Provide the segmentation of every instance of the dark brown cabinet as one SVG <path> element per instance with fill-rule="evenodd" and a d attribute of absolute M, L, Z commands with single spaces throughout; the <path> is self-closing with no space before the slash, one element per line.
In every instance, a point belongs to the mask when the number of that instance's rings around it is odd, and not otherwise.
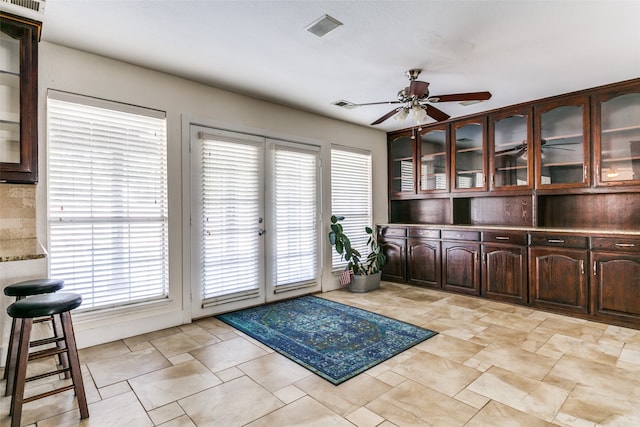
<path fill-rule="evenodd" d="M 0 65 L 0 182 L 25 183 L 35 183 L 38 179 L 37 125 L 38 117 L 37 101 L 38 93 L 37 87 L 38 77 L 38 43 L 41 26 L 39 22 L 0 12 L 0 56 L 3 60 Z"/>
<path fill-rule="evenodd" d="M 527 289 L 527 260 L 526 233 L 522 232 L 483 232 L 482 241 L 482 270 L 481 295 L 490 298 L 520 304 L 527 304 L 528 300 Z"/>
<path fill-rule="evenodd" d="M 387 278 L 396 277 L 402 282 L 454 292 L 460 292 L 640 329 L 640 149 L 640 78 L 533 101 L 389 134 L 389 222 L 408 231 L 388 252 L 399 253 L 404 249 L 404 259 L 392 260 Z M 440 230 L 440 238 L 417 234 L 419 227 L 426 233 Z"/>
<path fill-rule="evenodd" d="M 640 321 L 640 240 L 608 237 L 593 238 L 591 257 L 592 261 L 591 281 L 592 303 L 592 311 L 595 316 L 604 320 L 611 320 L 633 325 L 638 325 Z"/>
<path fill-rule="evenodd" d="M 442 289 L 474 295 L 480 295 L 481 266 L 480 261 L 480 252 L 479 233 L 471 231 L 456 231 L 442 230 Z"/>
<path fill-rule="evenodd" d="M 536 140 L 535 144 L 536 188 L 558 188 L 587 187 L 590 183 L 590 129 L 588 125 L 589 121 L 589 96 L 574 96 L 541 103 L 534 107 L 534 119 Z"/>
<path fill-rule="evenodd" d="M 529 247 L 529 282 L 530 302 L 532 306 L 585 315 L 588 311 L 588 275 L 585 269 L 588 265 L 588 250 L 560 247 Z M 560 238 L 549 238 L 553 241 L 564 240 Z"/>
<path fill-rule="evenodd" d="M 383 252 L 386 257 L 386 261 L 382 271 L 382 280 L 398 281 L 402 282 L 406 280 L 406 228 L 402 227 L 388 227 L 378 227 L 378 238 L 382 248 Z"/>
<path fill-rule="evenodd" d="M 389 170 L 388 174 L 389 180 L 389 193 L 391 197 L 399 197 L 416 194 L 416 145 L 413 130 L 409 130 L 389 135 L 388 141 L 388 150 Z"/>
<path fill-rule="evenodd" d="M 407 241 L 407 282 L 414 285 L 432 288 L 441 288 L 441 254 L 439 236 L 439 230 L 431 230 L 411 229 L 409 232 L 409 237 Z"/>
<path fill-rule="evenodd" d="M 533 176 L 533 157 L 531 153 L 533 145 L 532 109 L 529 107 L 504 111 L 492 114 L 489 118 L 489 153 L 490 189 L 494 191 L 526 189 L 532 188 Z"/>
<path fill-rule="evenodd" d="M 594 141 L 594 177 L 596 185 L 601 187 L 612 186 L 628 186 L 640 184 L 640 86 L 629 85 L 613 90 L 604 92 L 594 97 L 593 105 Z"/>
<path fill-rule="evenodd" d="M 448 175 L 449 167 L 449 138 L 448 125 L 426 127 L 418 132 L 418 169 L 417 173 L 418 177 L 418 193 L 424 193 L 443 192 L 449 190 L 449 179 Z"/>
<path fill-rule="evenodd" d="M 452 139 L 451 143 L 452 149 L 452 175 L 453 189 L 457 191 L 477 191 L 485 190 L 487 184 L 486 180 L 485 151 L 486 128 L 485 123 L 486 119 L 483 117 L 453 122 L 451 129 Z"/>

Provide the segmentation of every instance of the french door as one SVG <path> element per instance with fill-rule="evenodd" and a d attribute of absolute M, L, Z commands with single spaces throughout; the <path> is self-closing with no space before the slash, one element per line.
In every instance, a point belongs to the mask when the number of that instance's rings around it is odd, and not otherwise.
<path fill-rule="evenodd" d="M 190 132 L 191 182 L 191 300 L 193 317 L 210 315 L 320 290 L 320 266 L 319 147 L 193 125 Z"/>

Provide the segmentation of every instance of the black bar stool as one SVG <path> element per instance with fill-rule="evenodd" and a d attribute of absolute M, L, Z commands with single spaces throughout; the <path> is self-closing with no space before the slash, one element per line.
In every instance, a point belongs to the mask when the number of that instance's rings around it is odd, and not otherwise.
<path fill-rule="evenodd" d="M 70 312 L 81 304 L 83 298 L 78 294 L 61 292 L 33 296 L 16 301 L 7 308 L 7 313 L 17 321 L 18 346 L 12 393 L 10 413 L 12 417 L 11 427 L 19 427 L 21 418 L 23 404 L 69 390 L 74 390 L 78 401 L 81 419 L 89 418 L 88 406 L 86 398 Z M 63 345 L 29 353 L 31 332 L 34 318 L 59 315 L 61 325 L 62 335 L 59 339 Z M 26 398 L 24 396 L 26 382 L 68 372 L 70 373 L 72 384 Z M 57 355 L 66 354 L 69 366 L 26 378 L 28 361 Z"/>
<path fill-rule="evenodd" d="M 19 282 L 5 287 L 4 294 L 10 297 L 15 297 L 17 301 L 30 296 L 42 294 L 53 293 L 63 288 L 64 284 L 63 280 L 44 278 Z M 17 339 L 17 328 L 16 319 L 13 318 L 8 345 L 8 349 L 3 376 L 7 381 L 5 392 L 5 397 L 11 394 L 13 383 L 12 375 L 9 375 L 15 368 L 18 344 Z M 34 322 L 40 322 L 51 321 L 53 326 L 54 337 L 47 340 L 52 341 L 61 336 L 58 326 L 53 316 L 46 317 L 34 320 Z M 38 342 L 34 342 L 32 346 L 47 344 L 46 340 L 39 340 Z M 62 357 L 59 363 L 64 364 L 65 362 Z"/>

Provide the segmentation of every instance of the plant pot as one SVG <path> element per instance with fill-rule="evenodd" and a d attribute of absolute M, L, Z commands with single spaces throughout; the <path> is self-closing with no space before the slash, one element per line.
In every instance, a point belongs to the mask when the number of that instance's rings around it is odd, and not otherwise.
<path fill-rule="evenodd" d="M 350 292 L 359 293 L 364 293 L 379 289 L 381 280 L 381 272 L 380 272 L 369 275 L 352 275 L 351 282 L 348 287 Z"/>

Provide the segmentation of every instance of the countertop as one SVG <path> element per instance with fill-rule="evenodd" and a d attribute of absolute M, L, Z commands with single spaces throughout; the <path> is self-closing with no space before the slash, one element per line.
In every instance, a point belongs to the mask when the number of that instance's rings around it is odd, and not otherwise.
<path fill-rule="evenodd" d="M 46 257 L 48 254 L 36 238 L 29 238 L 27 239 L 20 239 L 0 240 L 0 262 L 4 262 L 39 259 Z"/>
<path fill-rule="evenodd" d="M 460 230 L 476 230 L 480 231 L 485 230 L 518 231 L 531 232 L 556 233 L 582 235 L 586 234 L 591 235 L 606 235 L 629 236 L 640 236 L 640 230 L 599 229 L 558 228 L 548 227 L 507 226 L 483 225 L 462 225 L 440 224 L 397 223 L 382 223 L 377 226 L 400 227 L 414 227 L 435 229 Z"/>

